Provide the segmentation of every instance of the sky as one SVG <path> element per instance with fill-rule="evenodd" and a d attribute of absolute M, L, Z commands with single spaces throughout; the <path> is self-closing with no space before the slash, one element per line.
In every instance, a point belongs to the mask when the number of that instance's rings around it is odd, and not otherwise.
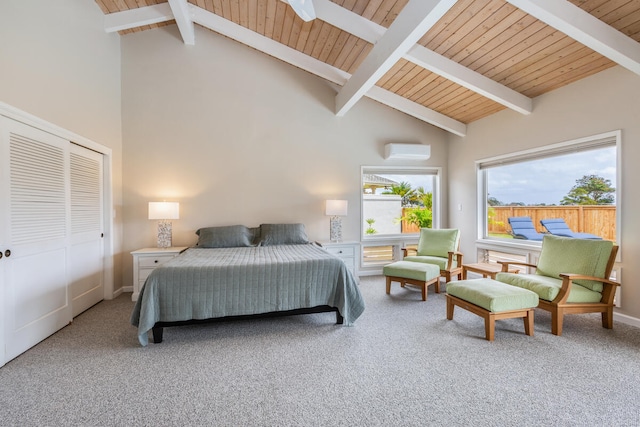
<path fill-rule="evenodd" d="M 495 167 L 488 170 L 488 191 L 490 197 L 494 197 L 504 204 L 522 202 L 527 205 L 542 204 L 554 204 L 559 205 L 563 197 L 567 195 L 578 179 L 584 176 L 593 174 L 610 180 L 612 187 L 616 188 L 616 147 L 608 147 L 595 150 L 587 151 L 531 161 L 505 166 Z"/>

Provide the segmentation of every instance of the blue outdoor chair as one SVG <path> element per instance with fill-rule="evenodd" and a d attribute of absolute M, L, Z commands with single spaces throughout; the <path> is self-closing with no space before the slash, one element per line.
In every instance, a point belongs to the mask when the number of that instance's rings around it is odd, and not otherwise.
<path fill-rule="evenodd" d="M 527 216 L 523 217 L 509 217 L 508 220 L 510 226 L 512 230 L 512 235 L 517 239 L 524 239 L 536 241 L 542 241 L 544 234 L 537 232 L 531 218 Z"/>
<path fill-rule="evenodd" d="M 540 220 L 540 223 L 547 229 L 549 233 L 554 235 L 561 236 L 577 238 L 585 239 L 602 240 L 602 237 L 601 237 L 588 233 L 573 232 L 566 223 L 564 219 L 560 218 L 554 219 L 546 219 Z"/>

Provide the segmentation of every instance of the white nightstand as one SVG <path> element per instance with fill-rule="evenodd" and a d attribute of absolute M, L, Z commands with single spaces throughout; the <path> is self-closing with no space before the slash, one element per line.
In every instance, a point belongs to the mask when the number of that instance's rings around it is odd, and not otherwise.
<path fill-rule="evenodd" d="M 133 259 L 133 288 L 132 301 L 136 301 L 143 285 L 146 279 L 153 270 L 163 263 L 173 258 L 188 248 L 186 247 L 170 247 L 168 248 L 147 248 L 141 249 L 131 252 Z"/>
<path fill-rule="evenodd" d="M 342 259 L 355 276 L 357 276 L 358 272 L 357 268 L 358 264 L 360 249 L 360 242 L 350 242 L 342 241 L 340 242 L 320 242 L 321 245 L 329 252 Z"/>

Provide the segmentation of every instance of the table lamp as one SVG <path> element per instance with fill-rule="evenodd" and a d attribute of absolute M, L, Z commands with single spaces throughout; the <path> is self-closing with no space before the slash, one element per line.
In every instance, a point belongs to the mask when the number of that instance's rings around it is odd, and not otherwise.
<path fill-rule="evenodd" d="M 330 240 L 334 242 L 338 242 L 342 240 L 342 233 L 341 216 L 347 216 L 347 210 L 348 200 L 326 200 L 326 215 L 331 217 L 330 220 Z"/>
<path fill-rule="evenodd" d="M 179 202 L 149 202 L 148 217 L 151 220 L 158 220 L 157 243 L 158 248 L 167 248 L 172 246 L 172 224 L 170 220 L 179 219 Z"/>

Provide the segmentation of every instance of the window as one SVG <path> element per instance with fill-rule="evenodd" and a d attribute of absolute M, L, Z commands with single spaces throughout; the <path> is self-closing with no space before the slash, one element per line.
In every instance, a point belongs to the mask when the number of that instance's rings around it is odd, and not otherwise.
<path fill-rule="evenodd" d="M 616 226 L 619 213 L 619 157 L 620 131 L 604 134 L 481 161 L 477 162 L 479 189 L 479 237 L 483 239 L 539 244 L 542 233 L 549 232 L 540 222 L 549 219 L 563 220 L 572 232 L 619 242 L 619 231 Z M 509 224 L 514 217 L 523 221 L 530 217 L 534 230 L 520 232 Z"/>
<path fill-rule="evenodd" d="M 363 167 L 361 172 L 362 184 L 362 205 L 361 232 L 363 244 L 363 252 L 362 267 L 382 265 L 398 259 L 401 247 L 417 242 L 420 227 L 438 227 L 440 223 L 439 204 L 439 179 L 441 172 L 440 168 L 400 167 Z"/>

